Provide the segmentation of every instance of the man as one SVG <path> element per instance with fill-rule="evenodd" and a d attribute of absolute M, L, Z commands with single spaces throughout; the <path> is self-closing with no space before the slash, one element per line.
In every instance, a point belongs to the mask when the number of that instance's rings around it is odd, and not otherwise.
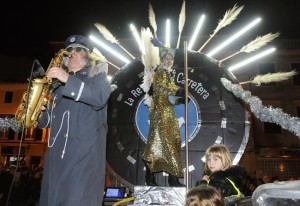
<path fill-rule="evenodd" d="M 64 57 L 64 64 L 60 67 L 54 66 L 47 71 L 47 77 L 59 80 L 60 84 L 53 92 L 49 103 L 45 111 L 42 112 L 39 122 L 39 128 L 50 127 L 50 133 L 48 139 L 48 153 L 45 162 L 40 201 L 40 206 L 98 206 L 102 204 L 105 176 L 106 148 L 107 122 L 107 102 L 112 89 L 107 78 L 107 63 L 101 62 L 97 62 L 91 54 L 93 50 L 93 45 L 87 37 L 79 35 L 71 35 L 65 42 L 65 46 L 69 56 Z"/>

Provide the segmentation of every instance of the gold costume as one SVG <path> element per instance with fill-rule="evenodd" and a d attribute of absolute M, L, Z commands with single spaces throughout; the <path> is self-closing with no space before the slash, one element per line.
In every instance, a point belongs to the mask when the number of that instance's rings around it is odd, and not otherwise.
<path fill-rule="evenodd" d="M 160 65 L 154 75 L 153 82 L 153 99 L 150 108 L 150 126 L 147 143 L 144 151 L 143 158 L 145 162 L 151 171 L 152 172 L 160 172 L 164 171 L 177 177 L 183 177 L 183 172 L 181 160 L 181 147 L 180 130 L 178 125 L 178 121 L 174 110 L 174 106 L 168 102 L 168 95 L 175 95 L 177 88 L 175 84 L 174 80 L 166 70 Z"/>

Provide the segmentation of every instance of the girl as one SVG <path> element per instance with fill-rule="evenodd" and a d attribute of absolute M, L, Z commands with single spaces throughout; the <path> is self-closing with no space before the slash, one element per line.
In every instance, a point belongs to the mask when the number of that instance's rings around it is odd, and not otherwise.
<path fill-rule="evenodd" d="M 196 186 L 203 184 L 209 185 L 215 187 L 221 194 L 225 200 L 225 205 L 230 205 L 236 202 L 239 198 L 243 197 L 241 190 L 243 187 L 243 181 L 245 174 L 245 172 L 243 168 L 239 166 L 232 166 L 232 158 L 231 154 L 225 145 L 220 144 L 211 146 L 206 150 L 205 157 L 206 158 L 204 170 L 206 175 L 204 175 L 201 181 L 196 183 Z"/>

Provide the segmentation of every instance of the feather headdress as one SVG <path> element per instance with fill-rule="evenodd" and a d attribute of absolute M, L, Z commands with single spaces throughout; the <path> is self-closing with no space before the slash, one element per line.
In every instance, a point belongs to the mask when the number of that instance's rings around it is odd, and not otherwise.
<path fill-rule="evenodd" d="M 231 24 L 237 17 L 240 13 L 244 6 L 238 7 L 235 4 L 234 7 L 230 10 L 226 11 L 222 20 L 219 20 L 219 22 L 217 26 L 212 35 L 210 35 L 210 37 L 203 45 L 198 51 L 200 52 L 206 45 L 217 33 L 219 31 L 223 28 Z"/>
<path fill-rule="evenodd" d="M 284 72 L 270 73 L 263 75 L 258 75 L 253 78 L 253 80 L 249 81 L 242 82 L 239 84 L 243 84 L 250 83 L 255 84 L 259 86 L 263 83 L 279 82 L 285 80 L 286 80 L 293 76 L 297 74 L 295 71 L 291 71 L 289 72 Z"/>
<path fill-rule="evenodd" d="M 150 107 L 152 101 L 152 97 L 148 94 L 148 90 L 149 91 L 153 81 L 154 68 L 156 68 L 160 63 L 159 52 L 159 48 L 154 46 L 151 42 L 151 40 L 153 37 L 152 32 L 151 34 L 150 28 L 142 28 L 141 33 L 141 39 L 143 48 L 143 52 L 141 58 L 142 62 L 144 66 L 144 72 L 143 83 L 140 85 L 146 94 L 145 95 L 145 104 Z"/>
<path fill-rule="evenodd" d="M 150 28 L 142 28 L 141 31 L 141 38 L 143 50 L 142 57 L 142 61 L 145 67 L 146 68 L 150 70 L 151 70 L 158 66 L 160 62 L 159 55 L 159 48 L 154 46 L 151 41 L 151 40 L 153 37 L 152 33 L 150 30 Z"/>
<path fill-rule="evenodd" d="M 156 23 L 155 14 L 152 6 L 149 2 L 149 20 L 150 24 L 154 31 L 154 36 L 157 37 L 157 25 Z"/>

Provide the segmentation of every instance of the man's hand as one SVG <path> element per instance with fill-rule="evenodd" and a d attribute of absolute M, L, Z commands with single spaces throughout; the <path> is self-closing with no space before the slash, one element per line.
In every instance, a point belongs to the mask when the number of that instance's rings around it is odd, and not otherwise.
<path fill-rule="evenodd" d="M 67 79 L 68 79 L 69 75 L 66 71 L 61 68 L 57 67 L 54 67 L 50 68 L 50 69 L 47 74 L 47 77 L 52 78 L 52 79 L 55 78 L 64 83 L 66 83 Z"/>

